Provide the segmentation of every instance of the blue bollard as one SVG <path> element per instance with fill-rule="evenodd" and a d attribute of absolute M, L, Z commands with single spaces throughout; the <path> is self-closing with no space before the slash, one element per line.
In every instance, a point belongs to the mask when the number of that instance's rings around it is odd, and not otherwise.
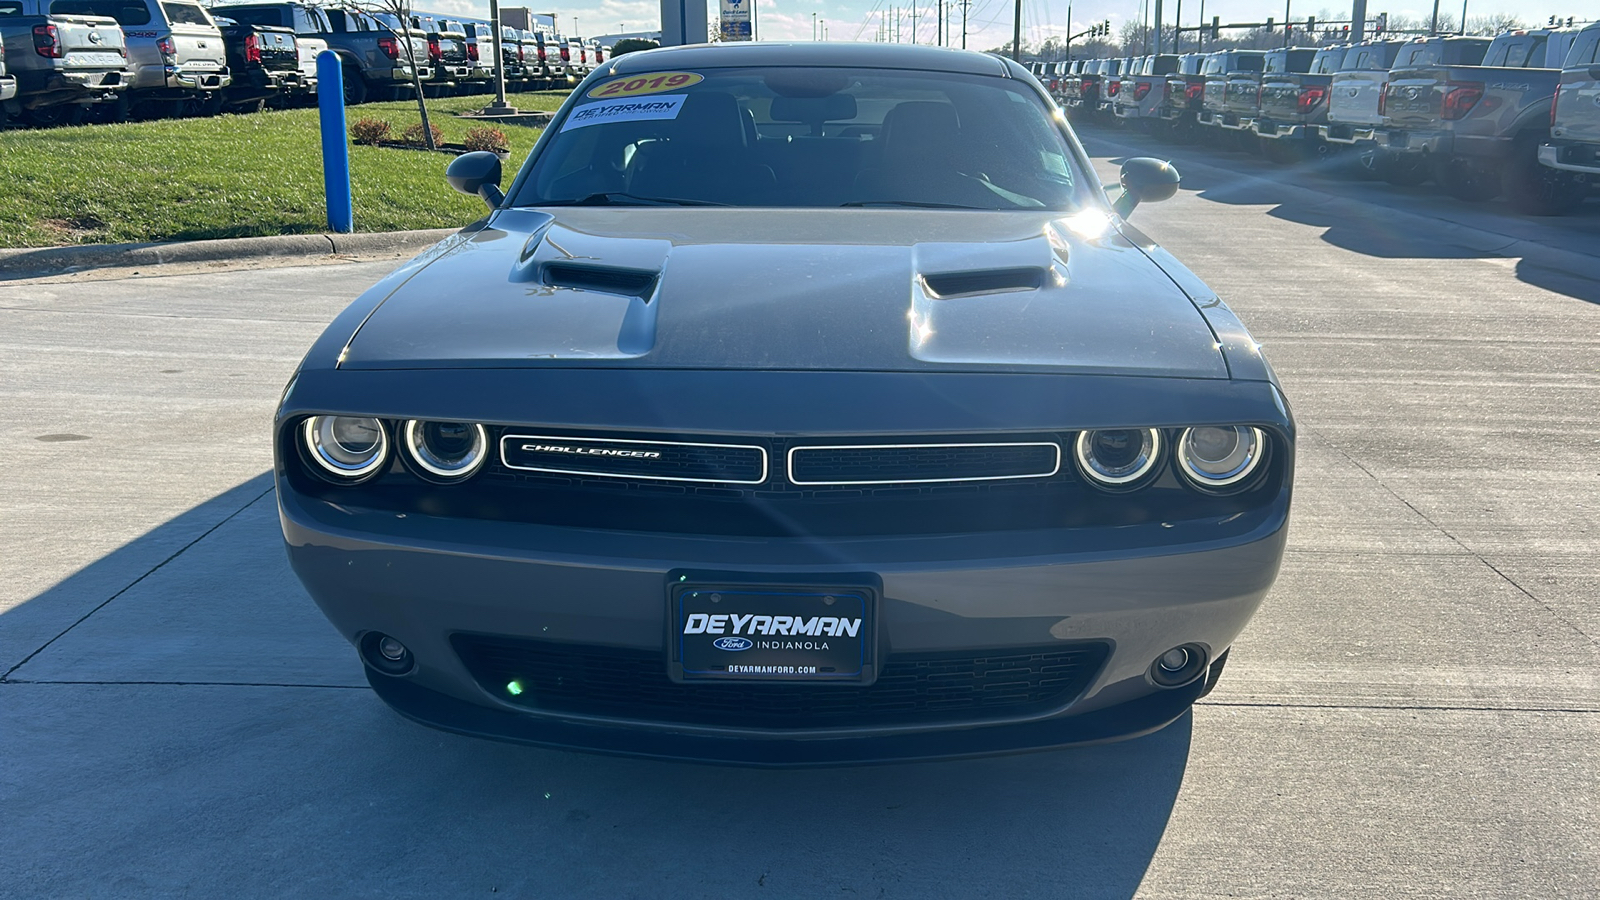
<path fill-rule="evenodd" d="M 328 226 L 334 233 L 353 233 L 353 212 L 342 66 L 339 56 L 329 49 L 317 54 L 318 90 L 322 148 Z"/>

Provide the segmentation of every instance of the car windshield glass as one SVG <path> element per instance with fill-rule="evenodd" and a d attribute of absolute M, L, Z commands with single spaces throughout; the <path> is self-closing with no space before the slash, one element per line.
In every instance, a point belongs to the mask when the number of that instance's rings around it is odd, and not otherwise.
<path fill-rule="evenodd" d="M 149 24 L 152 15 L 146 5 L 138 0 L 54 0 L 49 10 L 54 14 L 103 16 L 113 18 L 122 26 L 137 26 Z"/>
<path fill-rule="evenodd" d="M 1083 204 L 1088 180 L 1079 172 L 1063 132 L 1038 94 L 1014 79 L 938 72 L 826 68 L 762 68 L 650 73 L 609 79 L 589 88 L 555 129 L 514 201 L 518 206 L 651 202 L 785 207 L 916 206 L 986 209 L 1077 209 Z"/>

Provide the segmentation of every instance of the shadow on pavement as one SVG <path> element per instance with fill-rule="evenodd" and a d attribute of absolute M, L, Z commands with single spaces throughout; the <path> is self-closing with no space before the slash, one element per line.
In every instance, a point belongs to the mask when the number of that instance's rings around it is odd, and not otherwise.
<path fill-rule="evenodd" d="M 68 604 L 87 617 L 0 686 L 0 797 L 1 883 L 8 898 L 94 894 L 122 896 L 449 896 L 496 892 L 504 896 L 709 897 L 754 895 L 911 897 L 1046 896 L 1125 898 L 1135 895 L 1164 833 L 1188 764 L 1192 721 L 1187 715 L 1161 732 L 1122 744 L 974 760 L 818 770 L 758 770 L 603 757 L 501 744 L 437 732 L 401 719 L 364 687 L 352 687 L 355 660 L 288 572 L 265 474 L 151 530 L 4 617 Z"/>
<path fill-rule="evenodd" d="M 1093 124 L 1080 130 L 1089 145 L 1100 143 L 1122 151 L 1129 142 L 1144 144 L 1151 155 L 1171 160 L 1182 174 L 1182 189 L 1214 202 L 1235 205 L 1269 206 L 1275 218 L 1324 229 L 1322 240 L 1351 252 L 1387 259 L 1469 259 L 1494 257 L 1518 240 L 1587 255 L 1600 245 L 1600 203 L 1589 202 L 1575 216 L 1541 219 L 1519 216 L 1501 203 L 1464 205 L 1441 195 L 1432 187 L 1399 187 L 1365 179 L 1357 173 L 1353 155 L 1283 166 L 1234 151 L 1194 144 L 1176 145 L 1134 132 L 1118 132 Z M 1527 283 L 1592 303 L 1600 302 L 1600 256 L 1594 257 L 1594 279 L 1522 259 L 1517 267 L 1517 277 Z M 1415 223 L 1383 217 L 1384 210 L 1438 217 L 1437 234 L 1418 233 Z M 1350 201 L 1371 205 L 1371 216 L 1350 210 Z M 1117 165 L 1135 153 L 1124 153 L 1109 160 Z"/>

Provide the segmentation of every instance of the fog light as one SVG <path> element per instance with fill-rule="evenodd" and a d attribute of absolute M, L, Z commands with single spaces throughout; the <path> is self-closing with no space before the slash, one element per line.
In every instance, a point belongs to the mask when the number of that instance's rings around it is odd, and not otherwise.
<path fill-rule="evenodd" d="M 370 632 L 362 637 L 358 645 L 359 652 L 364 662 L 373 669 L 385 675 L 398 676 L 408 674 L 415 666 L 415 657 L 405 645 L 393 637 L 377 632 Z"/>
<path fill-rule="evenodd" d="M 404 645 L 394 638 L 385 636 L 378 643 L 379 652 L 388 660 L 396 662 L 403 660 L 408 652 Z"/>
<path fill-rule="evenodd" d="M 1150 678 L 1157 685 L 1163 687 L 1178 687 L 1191 683 L 1206 672 L 1206 654 L 1204 649 L 1194 644 L 1185 644 L 1170 649 L 1159 656 L 1152 664 L 1149 671 Z"/>

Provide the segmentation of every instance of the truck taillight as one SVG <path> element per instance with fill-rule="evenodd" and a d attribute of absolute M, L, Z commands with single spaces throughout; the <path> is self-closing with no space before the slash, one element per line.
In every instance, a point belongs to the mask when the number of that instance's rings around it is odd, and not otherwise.
<path fill-rule="evenodd" d="M 469 43 L 467 46 L 467 53 L 470 60 L 475 62 L 480 60 L 479 48 L 476 43 Z"/>
<path fill-rule="evenodd" d="M 1204 86 L 1203 82 L 1185 84 L 1185 98 L 1190 102 L 1198 100 L 1202 97 Z"/>
<path fill-rule="evenodd" d="M 176 56 L 176 48 L 175 41 L 169 36 L 158 39 L 157 44 L 158 50 L 162 55 L 171 57 Z"/>
<path fill-rule="evenodd" d="M 570 61 L 570 48 L 564 44 L 560 49 L 560 56 L 563 61 Z"/>
<path fill-rule="evenodd" d="M 516 48 L 517 58 L 519 62 L 526 62 L 525 48 L 519 43 Z"/>
<path fill-rule="evenodd" d="M 1080 82 L 1080 93 L 1088 93 L 1092 88 L 1092 84 L 1093 82 L 1091 78 L 1083 78 Z"/>
<path fill-rule="evenodd" d="M 1480 82 L 1448 82 L 1440 114 L 1444 120 L 1460 120 L 1482 99 L 1484 92 L 1484 84 Z"/>
<path fill-rule="evenodd" d="M 546 61 L 546 48 L 542 45 L 538 45 L 538 58 L 540 62 Z"/>
<path fill-rule="evenodd" d="M 1377 112 L 1380 117 L 1384 116 L 1386 112 L 1387 99 L 1391 89 L 1391 85 L 1386 84 L 1379 94 Z"/>
<path fill-rule="evenodd" d="M 428 40 L 428 54 L 430 61 L 437 63 L 442 62 L 442 48 L 438 39 L 431 36 Z"/>
<path fill-rule="evenodd" d="M 261 47 L 258 36 L 254 34 L 250 34 L 245 37 L 244 44 L 244 55 L 247 62 L 260 63 L 262 60 Z"/>
<path fill-rule="evenodd" d="M 1049 90 L 1054 91 L 1058 89 L 1059 81 L 1058 79 L 1052 79 L 1049 84 Z"/>
<path fill-rule="evenodd" d="M 1557 118 L 1557 110 L 1561 92 L 1559 84 L 1555 93 L 1552 97 L 1550 116 L 1550 126 L 1552 129 L 1555 127 Z"/>
<path fill-rule="evenodd" d="M 1297 100 L 1297 108 L 1300 115 L 1308 114 L 1318 106 L 1325 99 L 1326 91 L 1323 86 L 1303 86 Z"/>
<path fill-rule="evenodd" d="M 1141 101 L 1148 95 L 1153 85 L 1149 82 L 1137 82 L 1134 89 L 1133 96 L 1135 101 Z"/>
<path fill-rule="evenodd" d="M 399 50 L 398 41 L 392 37 L 379 37 L 377 41 L 377 46 L 386 56 L 392 60 L 397 60 L 399 56 Z"/>
<path fill-rule="evenodd" d="M 63 57 L 63 47 L 57 26 L 50 24 L 33 26 L 34 46 L 37 54 L 45 58 L 58 59 Z"/>
<path fill-rule="evenodd" d="M 580 62 L 586 64 L 588 61 L 588 54 L 587 49 L 581 49 L 580 52 Z"/>
<path fill-rule="evenodd" d="M 1120 80 L 1113 80 L 1108 82 L 1107 91 L 1108 96 L 1116 96 L 1120 90 Z"/>

